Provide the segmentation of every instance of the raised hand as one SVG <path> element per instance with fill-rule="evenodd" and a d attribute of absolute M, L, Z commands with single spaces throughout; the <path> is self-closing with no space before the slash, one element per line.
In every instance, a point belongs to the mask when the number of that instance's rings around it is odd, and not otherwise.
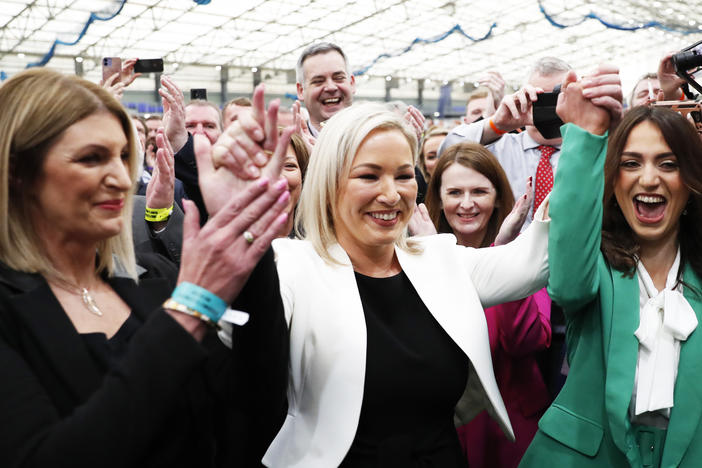
<path fill-rule="evenodd" d="M 162 121 L 165 129 L 165 133 L 172 147 L 176 153 L 187 143 L 188 134 L 185 125 L 185 107 L 183 94 L 180 89 L 170 77 L 162 75 L 160 80 L 161 86 L 158 91 L 162 99 L 164 111 Z"/>
<path fill-rule="evenodd" d="M 295 132 L 301 137 L 306 146 L 309 153 L 311 154 L 314 146 L 316 142 L 316 138 L 310 133 L 309 128 L 306 121 L 302 118 L 301 111 L 300 112 L 301 106 L 300 101 L 297 101 L 293 104 L 292 109 L 294 121 Z"/>
<path fill-rule="evenodd" d="M 527 180 L 525 193 L 516 201 L 511 211 L 504 220 L 494 241 L 494 245 L 503 245 L 508 243 L 515 239 L 519 234 L 528 214 L 530 208 L 533 202 L 534 194 L 531 176 Z"/>
<path fill-rule="evenodd" d="M 508 132 L 527 125 L 533 125 L 533 121 L 532 112 L 533 102 L 537 100 L 539 94 L 543 92 L 543 89 L 532 86 L 528 84 L 515 93 L 507 95 L 502 99 L 497 109 L 492 118 L 485 120 L 483 134 L 481 141 L 482 144 L 490 143 L 499 137 L 501 133 L 495 132 L 490 123 L 491 121 L 502 133 Z"/>
<path fill-rule="evenodd" d="M 125 87 L 127 87 L 133 83 L 136 78 L 142 75 L 141 73 L 135 73 L 134 69 L 137 59 L 135 58 L 129 58 L 131 59 L 126 59 L 123 63 L 121 74 L 123 80 L 121 80 Z"/>
<path fill-rule="evenodd" d="M 427 209 L 425 205 L 422 203 L 416 206 L 408 224 L 409 232 L 411 236 L 421 236 L 437 234 L 437 231 L 430 217 Z"/>
<path fill-rule="evenodd" d="M 571 122 L 596 135 L 602 135 L 610 128 L 610 124 L 616 123 L 621 118 L 622 108 L 622 91 L 617 68 L 611 65 L 601 65 L 595 73 L 584 78 L 582 82 L 578 82 L 574 71 L 569 71 L 563 81 L 556 110 L 560 118 L 565 122 Z"/>
<path fill-rule="evenodd" d="M 121 101 L 124 91 L 125 86 L 123 82 L 119 78 L 121 73 L 115 73 L 109 77 L 106 81 L 100 83 L 102 87 L 112 94 L 118 101 Z"/>
<path fill-rule="evenodd" d="M 404 115 L 404 119 L 410 126 L 414 131 L 417 136 L 418 141 L 420 141 L 422 137 L 424 131 L 425 119 L 422 113 L 417 109 L 413 106 L 409 105 Z"/>
<path fill-rule="evenodd" d="M 505 81 L 498 71 L 488 71 L 487 74 L 479 79 L 480 86 L 486 87 L 489 92 L 488 106 L 486 110 L 486 115 L 492 115 L 496 110 L 505 95 Z"/>
<path fill-rule="evenodd" d="M 156 209 L 163 208 L 169 208 L 173 206 L 174 200 L 175 171 L 174 168 L 174 153 L 168 140 L 165 136 L 163 128 L 159 128 L 156 137 L 156 142 L 157 148 L 154 166 L 151 179 L 148 184 L 146 190 L 146 201 L 147 207 Z"/>
<path fill-rule="evenodd" d="M 674 65 L 671 59 L 675 52 L 669 52 L 660 61 L 657 73 L 661 89 L 663 93 L 663 100 L 679 100 L 683 94 L 681 87 L 681 85 L 687 82 L 676 74 Z"/>
<path fill-rule="evenodd" d="M 256 179 L 263 176 L 269 180 L 276 180 L 280 177 L 290 137 L 294 131 L 294 126 L 285 127 L 279 138 L 277 126 L 277 114 L 279 103 L 274 101 L 265 112 L 263 90 L 260 85 L 254 93 L 253 108 L 252 113 L 244 113 L 225 130 L 213 146 L 205 136 L 194 135 L 194 146 L 199 176 L 199 183 L 205 205 L 210 216 L 219 211 L 226 202 L 230 193 L 242 191 Z"/>
<path fill-rule="evenodd" d="M 266 167 L 270 158 L 276 149 L 278 140 L 277 119 L 277 114 L 280 104 L 279 100 L 275 100 L 270 103 L 268 110 L 265 110 L 264 85 L 261 84 L 255 88 L 252 100 L 252 112 L 244 113 L 223 132 L 213 149 L 213 162 L 215 167 L 223 166 L 230 170 L 237 178 L 244 180 L 259 178 L 263 172 L 262 168 Z M 295 129 L 291 126 L 291 133 Z"/>
<path fill-rule="evenodd" d="M 610 113 L 610 130 L 617 126 L 623 115 L 623 95 L 618 66 L 610 64 L 600 64 L 594 73 L 583 77 L 582 82 L 583 95 L 591 100 L 593 104 L 604 108 Z"/>

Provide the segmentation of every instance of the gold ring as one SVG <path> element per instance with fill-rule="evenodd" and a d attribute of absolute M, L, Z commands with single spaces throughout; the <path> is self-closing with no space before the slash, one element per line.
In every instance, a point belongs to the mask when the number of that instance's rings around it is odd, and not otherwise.
<path fill-rule="evenodd" d="M 253 234 L 249 231 L 244 231 L 243 236 L 247 243 L 251 244 L 254 242 L 255 238 Z"/>
<path fill-rule="evenodd" d="M 273 151 L 269 150 L 263 150 L 264 153 L 269 156 L 269 157 L 273 155 Z"/>

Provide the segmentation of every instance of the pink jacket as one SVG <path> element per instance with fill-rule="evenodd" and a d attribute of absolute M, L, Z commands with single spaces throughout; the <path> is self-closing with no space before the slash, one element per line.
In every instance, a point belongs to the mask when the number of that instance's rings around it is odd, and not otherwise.
<path fill-rule="evenodd" d="M 495 376 L 515 434 L 516 442 L 512 443 L 503 434 L 499 427 L 484 411 L 468 424 L 458 428 L 459 438 L 471 468 L 505 468 L 516 467 L 537 430 L 538 420 L 551 402 L 549 394 L 536 359 L 537 353 L 550 346 L 551 338 L 550 312 L 551 301 L 545 288 L 522 300 L 501 304 L 485 310 Z"/>

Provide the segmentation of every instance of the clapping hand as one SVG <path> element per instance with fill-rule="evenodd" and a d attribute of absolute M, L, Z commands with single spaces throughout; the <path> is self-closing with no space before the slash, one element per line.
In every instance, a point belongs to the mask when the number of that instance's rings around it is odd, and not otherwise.
<path fill-rule="evenodd" d="M 166 208 L 173 206 L 174 200 L 175 171 L 174 168 L 174 153 L 168 140 L 165 136 L 163 128 L 159 128 L 156 137 L 156 142 L 157 148 L 152 177 L 147 186 L 146 191 L 146 197 L 147 207 L 155 209 Z"/>
<path fill-rule="evenodd" d="M 165 129 L 165 133 L 172 147 L 176 153 L 187 143 L 188 134 L 185 125 L 185 107 L 183 94 L 180 89 L 170 77 L 166 76 L 161 76 L 161 86 L 158 91 L 162 99 L 164 111 L 162 120 Z"/>
<path fill-rule="evenodd" d="M 294 120 L 295 133 L 297 133 L 302 139 L 306 146 L 309 153 L 311 154 L 314 146 L 316 142 L 316 138 L 310 133 L 307 123 L 301 116 L 301 105 L 299 101 L 297 101 L 293 104 L 292 109 Z"/>
<path fill-rule="evenodd" d="M 508 243 L 515 239 L 519 234 L 526 219 L 534 198 L 534 194 L 531 176 L 527 180 L 525 193 L 516 201 L 510 213 L 505 218 L 494 241 L 494 245 L 503 245 Z"/>
<path fill-rule="evenodd" d="M 410 219 L 408 226 L 409 232 L 411 236 L 424 236 L 437 234 L 437 231 L 430 217 L 427 208 L 422 202 L 420 205 L 416 205 L 412 216 Z"/>

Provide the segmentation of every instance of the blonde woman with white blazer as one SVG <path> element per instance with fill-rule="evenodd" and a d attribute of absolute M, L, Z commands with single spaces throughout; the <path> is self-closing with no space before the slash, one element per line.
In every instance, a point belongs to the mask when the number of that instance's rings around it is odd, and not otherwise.
<path fill-rule="evenodd" d="M 416 183 L 413 175 L 417 152 L 416 136 L 399 116 L 378 104 L 359 104 L 343 110 L 328 120 L 315 144 L 297 212 L 298 226 L 304 226 L 304 240 L 278 239 L 273 243 L 277 273 L 290 335 L 288 415 L 262 461 L 268 467 L 326 467 L 415 466 L 466 467 L 453 425 L 462 425 L 486 407 L 510 438 L 514 436 L 493 373 L 483 308 L 525 297 L 544 287 L 548 276 L 547 241 L 549 223 L 540 209 L 532 226 L 511 244 L 485 250 L 458 246 L 453 234 L 407 239 L 406 228 L 415 208 Z M 264 114 L 261 89 L 254 93 L 254 112 L 227 130 L 222 143 L 215 146 L 215 166 L 241 166 L 242 155 L 255 155 L 257 147 L 275 155 L 264 171 L 267 177 L 276 176 L 284 142 L 269 134 L 256 142 L 253 129 L 274 128 L 275 113 Z"/>

